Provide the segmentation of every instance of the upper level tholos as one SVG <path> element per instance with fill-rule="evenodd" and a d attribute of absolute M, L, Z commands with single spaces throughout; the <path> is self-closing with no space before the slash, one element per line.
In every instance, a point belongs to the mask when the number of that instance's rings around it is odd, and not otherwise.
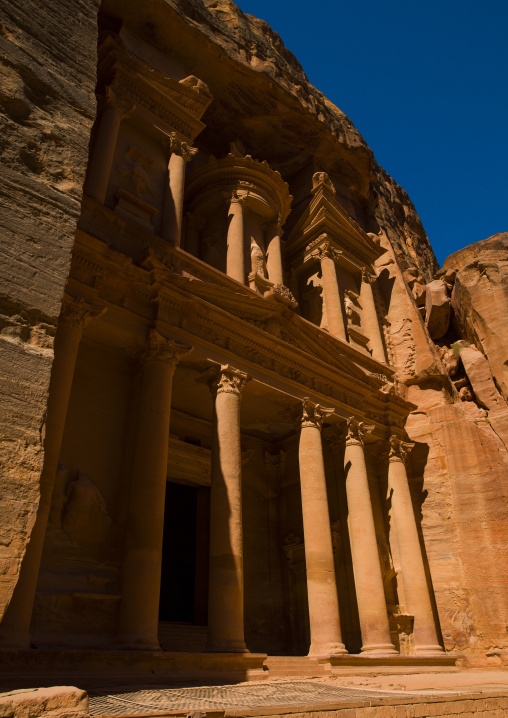
<path fill-rule="evenodd" d="M 243 153 L 231 137 L 231 153 L 216 159 L 198 139 L 205 126 L 201 119 L 213 99 L 207 85 L 192 74 L 178 79 L 150 64 L 148 52 L 133 51 L 133 35 L 108 35 L 100 47 L 98 78 L 99 109 L 84 194 L 115 213 L 120 222 L 134 224 L 138 231 L 130 234 L 129 255 L 151 246 L 151 236 L 166 243 L 167 251 L 184 252 L 214 269 L 219 275 L 214 281 L 220 283 L 224 274 L 262 297 L 282 296 L 292 310 L 330 335 L 382 363 L 388 363 L 383 328 L 384 306 L 376 288 L 374 263 L 384 250 L 352 219 L 337 198 L 332 180 L 325 172 L 313 172 L 309 198 L 298 197 L 298 208 L 291 210 L 291 177 L 284 178 L 266 163 Z"/>

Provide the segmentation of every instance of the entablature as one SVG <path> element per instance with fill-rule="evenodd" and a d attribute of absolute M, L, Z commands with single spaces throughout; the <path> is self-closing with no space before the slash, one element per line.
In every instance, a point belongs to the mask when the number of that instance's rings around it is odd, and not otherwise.
<path fill-rule="evenodd" d="M 163 75 L 128 53 L 117 38 L 108 36 L 99 49 L 98 87 L 99 93 L 110 101 L 130 108 L 130 119 L 137 118 L 143 122 L 143 126 L 162 136 L 176 132 L 184 140 L 192 142 L 205 126 L 200 119 L 213 98 L 205 85 L 192 76 L 179 81 Z"/>

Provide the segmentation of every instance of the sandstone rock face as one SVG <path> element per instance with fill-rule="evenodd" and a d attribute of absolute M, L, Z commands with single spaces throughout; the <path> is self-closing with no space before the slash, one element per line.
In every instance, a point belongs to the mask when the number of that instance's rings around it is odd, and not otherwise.
<path fill-rule="evenodd" d="M 2 138 L 2 164 L 0 240 L 0 360 L 2 367 L 2 399 L 0 413 L 0 512 L 3 517 L 0 541 L 0 617 L 6 608 L 17 580 L 19 568 L 35 519 L 39 498 L 39 480 L 42 467 L 45 416 L 52 361 L 53 339 L 70 262 L 70 253 L 77 220 L 88 153 L 90 131 L 95 114 L 96 40 L 96 16 L 99 2 L 54 4 L 49 7 L 30 1 L 15 5 L 4 4 L 0 10 L 0 49 L 1 57 L 0 131 Z"/>
<path fill-rule="evenodd" d="M 508 400 L 508 335 L 506 324 L 508 313 L 508 233 L 504 232 L 476 243 L 449 256 L 444 263 L 444 269 L 456 270 L 457 274 L 451 300 L 456 323 L 463 337 L 480 349 L 488 358 L 492 373 L 504 398 Z"/>

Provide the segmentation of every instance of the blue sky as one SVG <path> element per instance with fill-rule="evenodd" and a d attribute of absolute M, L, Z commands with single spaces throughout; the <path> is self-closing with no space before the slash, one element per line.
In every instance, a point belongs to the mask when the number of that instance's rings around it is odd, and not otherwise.
<path fill-rule="evenodd" d="M 428 0 L 424 1 L 380 0 L 238 0 L 238 4 L 243 11 L 266 20 L 300 61 L 311 82 L 348 115 L 374 152 L 376 159 L 408 193 L 415 205 L 440 263 L 452 252 L 501 231 L 508 231 L 508 58 L 508 0 Z"/>

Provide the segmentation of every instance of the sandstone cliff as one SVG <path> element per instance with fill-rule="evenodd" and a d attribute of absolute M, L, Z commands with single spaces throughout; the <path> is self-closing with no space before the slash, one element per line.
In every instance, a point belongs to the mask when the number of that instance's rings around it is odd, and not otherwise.
<path fill-rule="evenodd" d="M 3 519 L 0 534 L 0 616 L 8 603 L 17 580 L 19 568 L 34 522 L 39 498 L 39 482 L 43 457 L 44 425 L 53 352 L 52 347 L 62 296 L 70 265 L 70 258 L 87 160 L 89 137 L 95 115 L 96 47 L 98 1 L 43 4 L 27 0 L 22 3 L 3 3 L 0 9 L 0 49 L 1 59 L 0 123 L 2 176 L 0 188 L 0 243 L 2 255 L 0 267 L 0 361 L 2 368 L 0 420 L 0 513 Z"/>

